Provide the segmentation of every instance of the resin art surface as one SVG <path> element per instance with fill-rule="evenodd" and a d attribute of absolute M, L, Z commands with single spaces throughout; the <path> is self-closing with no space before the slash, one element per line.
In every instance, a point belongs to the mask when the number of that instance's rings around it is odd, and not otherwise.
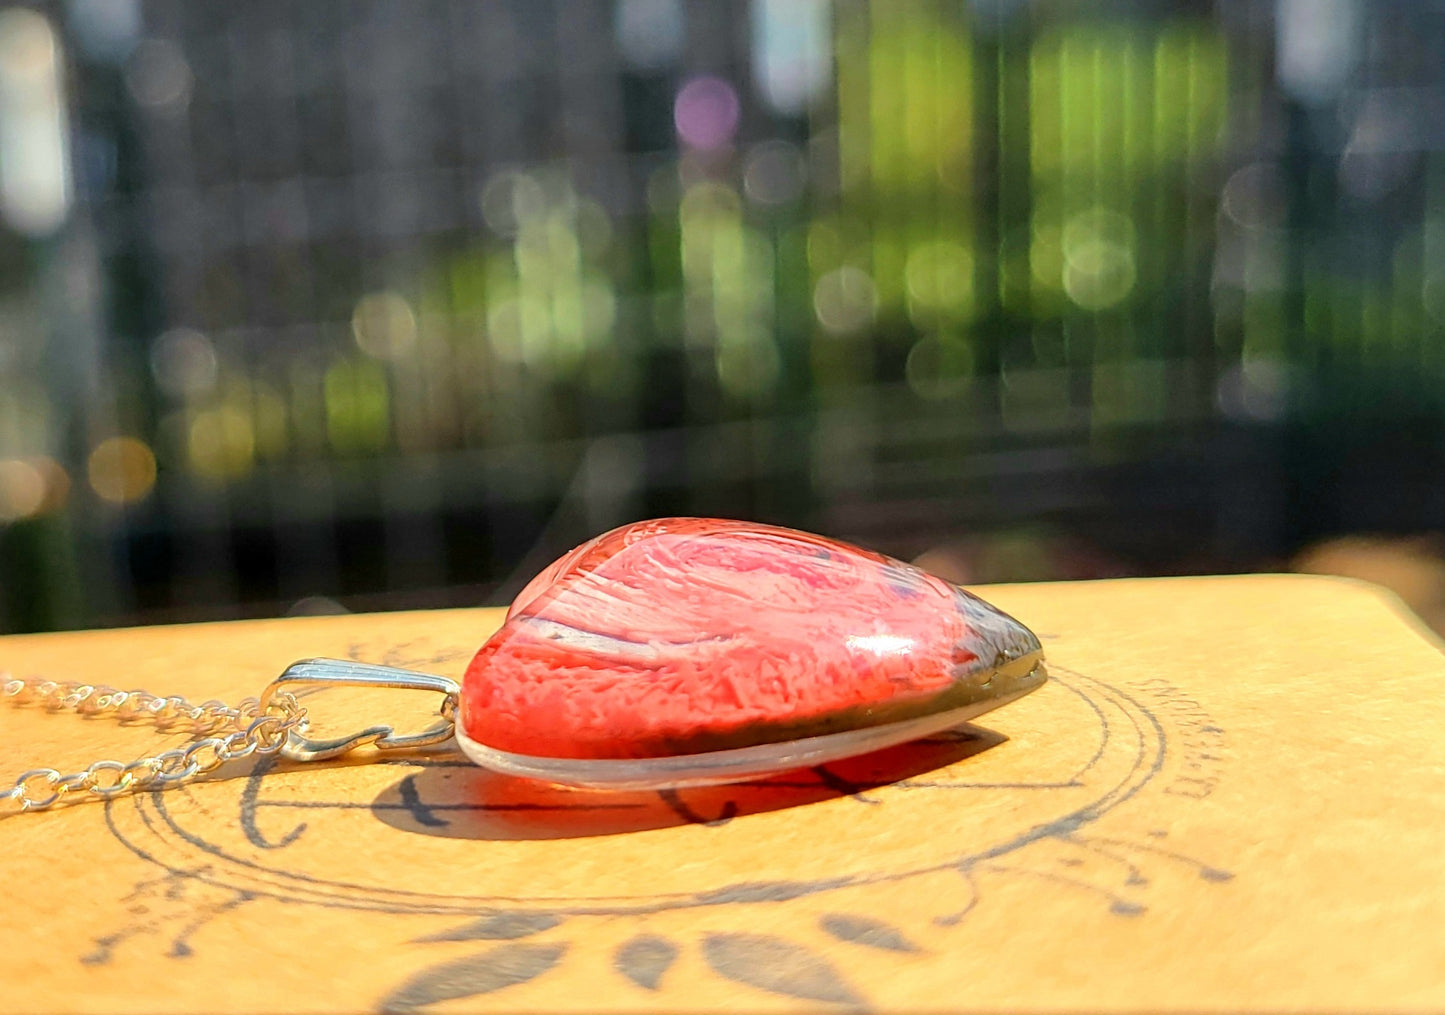
<path fill-rule="evenodd" d="M 585 784 L 703 783 L 873 750 L 942 730 L 1018 697 L 1045 681 L 1040 642 L 1026 627 L 986 602 L 909 564 L 815 535 L 745 522 L 689 518 L 641 522 L 606 533 L 566 554 L 534 579 L 514 600 L 503 626 L 478 652 L 463 679 L 457 741 L 476 762 L 506 771 Z"/>

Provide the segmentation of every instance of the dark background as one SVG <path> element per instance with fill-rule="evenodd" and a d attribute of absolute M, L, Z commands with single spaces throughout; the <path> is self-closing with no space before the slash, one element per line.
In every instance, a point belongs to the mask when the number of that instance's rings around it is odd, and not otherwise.
<path fill-rule="evenodd" d="M 1353 0 L 1181 3 L 570 0 L 566 2 L 78 0 L 9 7 L 0 19 L 0 628 L 11 630 L 502 602 L 552 557 L 593 533 L 644 516 L 705 513 L 788 524 L 867 544 L 970 582 L 1300 568 L 1358 573 L 1372 551 L 1416 563 L 1417 608 L 1445 595 L 1432 534 L 1445 523 L 1445 11 L 1434 4 Z"/>

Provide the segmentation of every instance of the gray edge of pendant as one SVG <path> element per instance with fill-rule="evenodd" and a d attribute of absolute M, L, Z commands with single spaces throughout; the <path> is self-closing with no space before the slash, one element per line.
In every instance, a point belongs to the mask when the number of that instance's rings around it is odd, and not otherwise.
<path fill-rule="evenodd" d="M 504 774 L 585 788 L 617 790 L 636 790 L 691 787 L 724 784 L 861 755 L 939 733 L 1024 696 L 1045 682 L 1042 662 L 1029 674 L 1038 673 L 1040 679 L 1009 694 L 976 702 L 945 712 L 867 728 L 768 744 L 688 755 L 639 759 L 583 759 L 551 758 L 513 753 L 481 745 L 467 737 L 459 720 L 454 734 L 459 747 L 476 765 Z"/>

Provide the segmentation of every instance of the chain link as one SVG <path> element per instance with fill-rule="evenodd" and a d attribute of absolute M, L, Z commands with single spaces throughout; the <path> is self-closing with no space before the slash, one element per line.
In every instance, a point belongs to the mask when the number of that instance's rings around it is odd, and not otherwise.
<path fill-rule="evenodd" d="M 40 707 L 50 712 L 70 712 L 89 717 L 110 716 L 125 724 L 147 723 L 164 732 L 186 732 L 197 739 L 188 745 L 131 761 L 97 760 L 80 772 L 64 774 L 53 768 L 37 768 L 21 774 L 9 789 L 0 793 L 0 814 L 45 810 L 56 805 L 86 799 L 108 799 L 125 793 L 177 786 L 214 770 L 224 764 L 256 754 L 273 754 L 285 744 L 290 732 L 303 726 L 307 712 L 289 692 L 277 692 L 263 709 L 256 698 L 247 698 L 235 707 L 213 699 L 195 705 L 178 696 L 158 696 L 142 690 L 123 691 L 109 686 L 46 680 L 23 680 L 0 673 L 0 697 L 16 705 Z"/>

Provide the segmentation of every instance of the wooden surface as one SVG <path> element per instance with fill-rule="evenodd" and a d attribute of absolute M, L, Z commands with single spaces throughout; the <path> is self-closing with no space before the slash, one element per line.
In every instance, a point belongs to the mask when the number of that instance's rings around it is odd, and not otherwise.
<path fill-rule="evenodd" d="M 1445 656 L 1383 593 L 1332 579 L 1272 576 L 995 587 L 980 591 L 1043 636 L 1055 678 L 1041 690 L 954 736 L 753 786 L 618 796 L 565 790 L 496 778 L 447 754 L 377 763 L 245 766 L 186 789 L 0 820 L 0 1012 L 280 1012 L 526 1010 L 1250 1010 L 1445 1010 Z M 458 675 L 500 613 L 452 611 L 0 638 L 0 661 L 18 673 L 97 680 L 202 698 L 252 695 L 292 659 L 329 653 Z M 145 729 L 0 708 L 0 774 L 44 764 L 70 770 L 97 756 L 130 758 L 158 743 Z M 430 704 L 331 697 L 311 700 L 315 713 L 355 720 Z"/>

